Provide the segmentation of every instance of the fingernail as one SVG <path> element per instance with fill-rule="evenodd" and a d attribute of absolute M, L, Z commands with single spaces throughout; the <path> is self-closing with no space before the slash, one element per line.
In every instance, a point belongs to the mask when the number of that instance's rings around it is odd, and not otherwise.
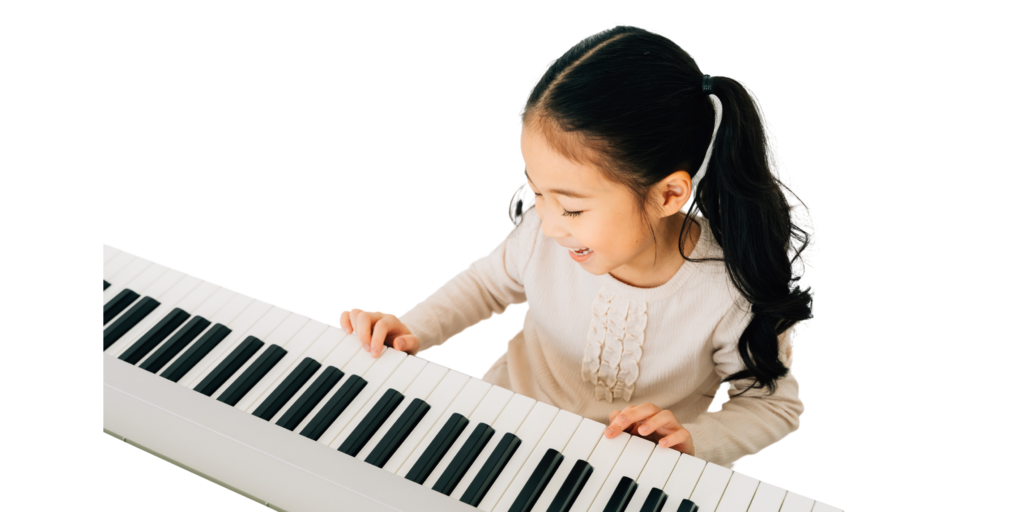
<path fill-rule="evenodd" d="M 372 357 L 377 358 L 380 352 L 380 350 L 379 349 L 375 348 L 372 353 Z"/>
<path fill-rule="evenodd" d="M 364 343 L 363 348 L 365 351 L 369 351 L 369 344 L 365 344 Z"/>
<path fill-rule="evenodd" d="M 605 435 L 609 436 L 613 433 L 613 429 L 610 427 L 606 429 L 605 434 Z"/>
<path fill-rule="evenodd" d="M 395 343 L 395 347 L 400 350 L 404 349 L 404 345 L 402 341 L 396 341 Z"/>

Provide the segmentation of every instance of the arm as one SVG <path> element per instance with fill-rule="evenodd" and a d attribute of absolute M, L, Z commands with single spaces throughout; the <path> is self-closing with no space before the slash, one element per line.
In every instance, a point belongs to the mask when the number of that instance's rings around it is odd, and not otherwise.
<path fill-rule="evenodd" d="M 527 301 L 522 276 L 533 253 L 540 229 L 540 220 L 533 208 L 525 212 L 521 222 L 491 254 L 476 261 L 468 268 L 450 280 L 439 289 L 399 318 L 421 341 L 420 351 L 439 344 L 470 326 L 489 317 L 494 313 L 502 313 L 509 304 L 521 303 Z"/>
<path fill-rule="evenodd" d="M 805 410 L 798 396 L 798 384 L 791 372 L 777 382 L 777 391 L 769 396 L 767 389 L 750 389 L 744 393 L 739 394 L 754 382 L 752 378 L 731 382 L 728 393 L 730 398 L 722 407 L 722 411 L 700 414 L 694 422 L 682 425 L 692 436 L 696 457 L 718 464 L 728 464 L 745 455 L 752 454 L 777 441 L 799 427 L 799 415 Z M 745 368 L 737 348 L 739 336 L 750 322 L 749 310 L 736 305 L 723 319 L 713 334 L 715 372 L 723 378 Z M 780 358 L 787 367 L 792 367 L 791 343 L 792 327 L 779 337 Z"/>

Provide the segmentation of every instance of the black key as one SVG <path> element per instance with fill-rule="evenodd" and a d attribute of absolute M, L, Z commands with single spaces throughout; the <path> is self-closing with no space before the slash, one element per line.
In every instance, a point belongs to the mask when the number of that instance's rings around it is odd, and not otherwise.
<path fill-rule="evenodd" d="M 103 316 L 103 323 L 105 325 L 122 311 L 140 297 L 136 292 L 126 288 L 119 293 L 112 299 L 104 305 Z"/>
<path fill-rule="evenodd" d="M 317 441 L 366 385 L 366 381 L 358 375 L 352 375 L 329 400 L 306 426 L 300 434 L 301 435 Z"/>
<path fill-rule="evenodd" d="M 511 507 L 509 512 L 530 512 L 533 508 L 537 500 L 546 487 L 550 480 L 562 461 L 564 457 L 559 451 L 549 448 L 544 455 L 525 484 L 522 490 Z"/>
<path fill-rule="evenodd" d="M 460 414 L 454 412 L 428 446 L 406 476 L 407 479 L 422 485 L 468 424 L 469 420 Z"/>
<path fill-rule="evenodd" d="M 688 499 L 684 499 L 681 503 L 676 512 L 698 512 L 699 506 L 694 503 Z"/>
<path fill-rule="evenodd" d="M 253 336 L 249 336 L 240 344 L 207 375 L 194 389 L 196 391 L 207 396 L 211 396 L 218 389 L 263 346 L 264 342 Z"/>
<path fill-rule="evenodd" d="M 138 302 L 123 315 L 104 329 L 103 335 L 104 351 L 108 348 L 143 319 L 161 304 L 155 300 L 147 296 Z"/>
<path fill-rule="evenodd" d="M 172 332 L 184 323 L 191 316 L 179 308 L 175 308 L 156 324 L 146 333 L 142 336 L 130 347 L 119 356 L 120 359 L 133 365 L 137 364 L 140 360 L 152 350 Z"/>
<path fill-rule="evenodd" d="M 277 425 L 290 430 L 294 430 L 344 375 L 342 371 L 335 367 L 329 366 L 320 375 L 278 421 Z"/>
<path fill-rule="evenodd" d="M 604 506 L 604 512 L 623 512 L 636 490 L 637 486 L 636 482 L 628 477 L 623 476 L 620 480 L 607 504 Z"/>
<path fill-rule="evenodd" d="M 393 388 L 389 388 L 338 449 L 342 452 L 355 457 L 363 448 L 370 439 L 404 399 L 404 395 Z"/>
<path fill-rule="evenodd" d="M 415 398 L 368 456 L 366 462 L 380 468 L 385 465 L 397 449 L 403 443 L 429 410 L 431 406 L 419 398 Z"/>
<path fill-rule="evenodd" d="M 176 383 L 197 364 L 232 331 L 221 323 L 216 324 L 208 331 L 166 370 L 160 375 Z"/>
<path fill-rule="evenodd" d="M 521 439 L 508 431 L 502 438 L 460 500 L 477 508 L 480 503 L 510 459 L 521 444 Z"/>
<path fill-rule="evenodd" d="M 659 488 L 652 488 L 642 506 L 640 512 L 661 512 L 667 500 L 667 494 Z"/>
<path fill-rule="evenodd" d="M 450 496 L 465 474 L 494 434 L 494 429 L 487 424 L 479 423 L 433 487 L 434 490 Z"/>
<path fill-rule="evenodd" d="M 210 325 L 210 321 L 200 316 L 194 316 L 166 342 L 159 347 L 149 358 L 140 365 L 141 368 L 150 372 L 155 373 L 162 368 L 179 353 L 203 331 Z"/>
<path fill-rule="evenodd" d="M 272 343 L 232 384 L 229 388 L 216 399 L 234 407 L 287 353 L 285 349 Z"/>
<path fill-rule="evenodd" d="M 593 472 L 593 467 L 583 459 L 579 459 L 574 465 L 572 469 L 558 491 L 547 511 L 548 512 L 567 512 L 572 506 L 589 478 Z"/>
<path fill-rule="evenodd" d="M 103 283 L 103 289 L 106 290 L 110 285 L 109 283 L 104 280 Z"/>
<path fill-rule="evenodd" d="M 318 370 L 322 364 L 306 356 L 281 383 L 256 409 L 252 414 L 268 421 L 274 417 L 284 406 Z"/>

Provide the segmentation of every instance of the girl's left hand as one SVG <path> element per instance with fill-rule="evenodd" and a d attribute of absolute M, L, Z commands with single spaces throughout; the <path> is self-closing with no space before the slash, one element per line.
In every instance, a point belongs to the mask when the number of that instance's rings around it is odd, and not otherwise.
<path fill-rule="evenodd" d="M 604 435 L 609 438 L 615 438 L 622 430 L 652 441 L 657 441 L 660 446 L 673 449 L 694 456 L 695 451 L 692 439 L 689 432 L 678 422 L 671 411 L 662 409 L 649 402 L 638 406 L 629 406 L 623 411 L 615 410 L 610 413 L 609 418 L 610 424 Z"/>

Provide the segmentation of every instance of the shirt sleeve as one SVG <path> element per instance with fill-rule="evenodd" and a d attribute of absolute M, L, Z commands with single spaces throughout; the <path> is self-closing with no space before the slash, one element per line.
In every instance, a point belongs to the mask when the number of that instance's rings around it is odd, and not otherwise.
<path fill-rule="evenodd" d="M 495 313 L 501 314 L 508 305 L 525 302 L 526 298 L 523 276 L 540 236 L 540 220 L 534 208 L 530 208 L 524 213 L 521 221 L 499 245 L 488 255 L 474 262 L 465 270 L 454 277 L 435 292 L 399 318 L 421 341 L 421 351 L 444 342 L 449 338 Z"/>
<path fill-rule="evenodd" d="M 682 425 L 692 434 L 696 457 L 721 465 L 729 464 L 745 455 L 752 454 L 777 441 L 798 428 L 800 415 L 805 409 L 798 396 L 798 385 L 791 371 L 786 376 L 778 380 L 776 393 L 769 395 L 767 388 L 745 390 L 755 382 L 753 378 L 730 382 L 729 397 L 720 411 L 702 414 L 692 423 Z M 747 301 L 740 297 L 713 332 L 713 358 L 716 373 L 723 378 L 747 368 L 738 354 L 738 340 L 752 318 Z M 788 369 L 792 363 L 792 327 L 779 336 L 780 359 Z"/>

